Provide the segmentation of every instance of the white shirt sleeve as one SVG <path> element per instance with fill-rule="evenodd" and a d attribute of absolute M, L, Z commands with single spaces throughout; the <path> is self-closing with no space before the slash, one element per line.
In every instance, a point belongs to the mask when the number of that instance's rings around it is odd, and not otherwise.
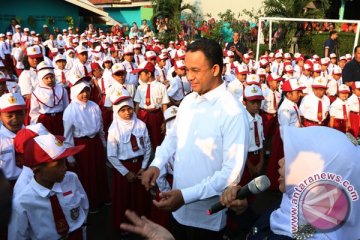
<path fill-rule="evenodd" d="M 119 145 L 118 141 L 116 137 L 113 133 L 109 132 L 108 136 L 107 147 L 107 153 L 108 159 L 110 162 L 118 172 L 120 172 L 121 175 L 126 176 L 126 173 L 127 175 L 129 171 L 121 162 L 119 158 L 118 160 L 118 149 Z"/>
<path fill-rule="evenodd" d="M 32 93 L 31 98 L 31 99 L 29 115 L 31 119 L 31 124 L 36 124 L 40 115 L 39 109 L 40 111 L 40 105 L 35 96 Z"/>
<path fill-rule="evenodd" d="M 142 162 L 142 168 L 145 169 L 147 168 L 149 161 L 151 153 L 151 144 L 148 132 L 148 131 L 145 127 L 144 142 L 144 158 Z"/>
<path fill-rule="evenodd" d="M 26 240 L 31 238 L 30 233 L 30 227 L 26 212 L 22 211 L 22 207 L 14 205 L 12 209 L 11 221 L 10 222 L 8 229 L 8 239 Z"/>

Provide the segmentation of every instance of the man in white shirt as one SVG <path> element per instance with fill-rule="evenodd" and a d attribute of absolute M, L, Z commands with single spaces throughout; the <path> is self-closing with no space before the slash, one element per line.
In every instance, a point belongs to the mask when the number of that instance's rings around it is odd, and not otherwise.
<path fill-rule="evenodd" d="M 147 189 L 154 185 L 160 170 L 174 155 L 174 179 L 173 190 L 160 193 L 160 201 L 154 201 L 155 206 L 173 212 L 173 233 L 176 239 L 221 239 L 223 230 L 226 224 L 226 211 L 221 211 L 212 215 L 207 215 L 207 209 L 218 201 L 218 197 L 227 186 L 238 183 L 244 168 L 248 146 L 249 125 L 246 113 L 243 107 L 226 89 L 225 83 L 221 80 L 221 76 L 223 64 L 222 59 L 222 51 L 220 45 L 213 40 L 201 39 L 188 46 L 185 61 L 187 76 L 191 85 L 193 92 L 185 97 L 180 106 L 173 130 L 169 132 L 160 147 L 158 147 L 153 161 L 148 170 L 143 173 L 142 182 Z"/>

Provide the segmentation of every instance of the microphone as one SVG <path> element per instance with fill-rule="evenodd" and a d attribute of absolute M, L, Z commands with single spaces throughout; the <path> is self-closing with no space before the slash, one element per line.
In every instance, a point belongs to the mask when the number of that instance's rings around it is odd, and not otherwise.
<path fill-rule="evenodd" d="M 266 189 L 270 187 L 271 184 L 269 179 L 265 174 L 254 179 L 244 186 L 237 192 L 236 199 L 244 199 L 248 196 L 252 194 L 258 194 L 265 191 Z M 225 206 L 224 206 L 219 202 L 211 206 L 211 207 L 208 211 L 208 215 L 210 215 L 218 212 L 227 207 Z"/>

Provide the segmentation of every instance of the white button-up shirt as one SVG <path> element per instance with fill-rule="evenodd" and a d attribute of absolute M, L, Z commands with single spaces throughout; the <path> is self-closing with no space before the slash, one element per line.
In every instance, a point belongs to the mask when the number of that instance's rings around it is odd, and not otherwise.
<path fill-rule="evenodd" d="M 0 167 L 3 171 L 5 176 L 8 180 L 16 180 L 20 174 L 22 169 L 16 166 L 15 155 L 13 140 L 15 138 L 16 134 L 7 129 L 4 125 L 0 125 Z"/>
<path fill-rule="evenodd" d="M 138 74 L 135 74 L 131 73 L 133 70 L 137 68 L 137 65 L 135 63 L 129 62 L 125 60 L 122 63 L 125 67 L 127 73 L 126 76 L 125 83 L 135 85 L 133 86 L 137 86 L 139 83 L 138 78 Z"/>
<path fill-rule="evenodd" d="M 157 81 L 151 81 L 153 82 L 149 83 L 140 84 L 137 89 L 135 94 L 134 101 L 138 103 L 140 108 L 149 109 L 158 108 L 156 109 L 161 108 L 163 104 L 167 104 L 170 102 L 166 88 L 163 84 Z M 150 84 L 150 104 L 148 107 L 145 103 L 148 84 Z"/>
<path fill-rule="evenodd" d="M 106 96 L 104 106 L 107 107 L 111 107 L 112 105 L 112 103 L 110 99 L 111 95 L 115 92 L 120 92 L 124 89 L 126 89 L 129 93 L 131 97 L 134 97 L 135 93 L 135 86 L 131 84 L 122 84 L 120 83 L 114 79 L 112 84 L 106 91 Z"/>
<path fill-rule="evenodd" d="M 263 132 L 263 125 L 262 118 L 259 114 L 255 114 L 254 118 L 247 110 L 247 114 L 249 122 L 249 130 L 250 128 L 249 135 L 249 147 L 248 151 L 251 152 L 259 150 L 263 148 L 263 142 L 265 139 Z M 256 145 L 255 136 L 255 129 L 254 125 L 256 121 L 258 131 L 259 141 L 260 142 L 259 146 Z"/>
<path fill-rule="evenodd" d="M 309 121 L 319 122 L 318 117 L 318 101 L 320 100 L 322 103 L 322 118 L 321 122 L 325 120 L 329 112 L 330 105 L 330 101 L 328 97 L 324 95 L 321 100 L 312 93 L 307 95 L 303 98 L 301 103 L 300 106 L 300 114 L 306 119 L 311 120 Z"/>
<path fill-rule="evenodd" d="M 336 119 L 345 119 L 343 108 L 344 104 L 346 108 L 346 119 L 350 118 L 349 117 L 350 106 L 349 105 L 347 102 L 348 101 L 344 101 L 339 98 L 337 98 L 330 106 L 330 116 L 335 118 Z"/>
<path fill-rule="evenodd" d="M 301 126 L 300 117 L 300 111 L 295 103 L 291 101 L 285 97 L 277 112 L 278 114 L 278 120 L 280 127 L 286 126 L 299 127 Z"/>
<path fill-rule="evenodd" d="M 133 128 L 137 128 L 137 132 L 143 132 L 142 136 L 135 135 L 137 143 L 139 150 L 134 152 L 130 141 L 125 143 L 120 141 L 119 133 L 117 130 L 116 124 L 117 123 L 113 122 L 109 129 L 108 133 L 107 152 L 108 159 L 115 169 L 120 172 L 121 175 L 125 176 L 129 172 L 127 168 L 120 162 L 124 161 L 141 156 L 143 156 L 142 166 L 143 170 L 147 168 L 151 152 L 151 144 L 147 129 L 145 124 L 141 120 L 137 119 L 137 125 Z"/>
<path fill-rule="evenodd" d="M 242 83 L 236 78 L 228 84 L 227 88 L 230 92 L 238 101 L 242 103 L 243 99 L 243 93 L 245 85 L 244 84 L 246 83 Z"/>
<path fill-rule="evenodd" d="M 33 177 L 30 182 L 13 200 L 12 216 L 9 228 L 9 239 L 23 240 L 28 239 L 37 239 L 56 240 L 61 238 L 56 229 L 49 196 L 56 194 L 66 219 L 69 226 L 69 232 L 75 231 L 84 224 L 87 216 L 89 205 L 86 194 L 76 174 L 71 172 L 67 172 L 62 182 L 54 184 L 51 190 L 37 183 Z"/>
<path fill-rule="evenodd" d="M 21 94 L 24 95 L 22 96 L 31 94 L 38 85 L 37 75 L 35 69 L 31 68 L 29 70 L 25 70 L 20 74 L 18 84 L 20 88 Z"/>
<path fill-rule="evenodd" d="M 226 89 L 225 82 L 219 86 L 203 95 L 194 92 L 186 96 L 180 105 L 173 129 L 166 136 L 161 146 L 157 148 L 155 157 L 151 165 L 162 169 L 175 154 L 174 169 L 174 180 L 173 189 L 180 189 L 185 203 L 182 207 L 173 213 L 174 217 L 180 224 L 217 231 L 221 230 L 226 224 L 226 215 L 224 210 L 212 215 L 207 215 L 207 209 L 219 200 L 219 196 L 225 188 L 231 184 L 236 184 L 240 180 L 247 157 L 249 133 L 249 125 L 244 107 L 236 101 Z"/>
<path fill-rule="evenodd" d="M 182 81 L 180 77 L 178 76 L 176 76 L 170 80 L 170 85 L 168 89 L 167 88 L 168 94 L 168 96 L 177 101 L 179 101 L 183 99 L 184 97 L 184 90 Z"/>
<path fill-rule="evenodd" d="M 353 94 L 347 99 L 348 105 L 349 103 L 350 111 L 352 111 L 358 113 L 360 112 L 360 106 L 359 99 L 360 97 L 359 97 L 354 94 Z"/>
<path fill-rule="evenodd" d="M 275 114 L 279 105 L 281 98 L 281 94 L 277 91 L 273 91 L 269 88 L 266 88 L 263 93 L 264 99 L 262 102 L 262 104 L 261 109 L 266 112 L 271 114 Z M 274 108 L 274 92 L 275 94 L 275 99 L 277 108 Z"/>

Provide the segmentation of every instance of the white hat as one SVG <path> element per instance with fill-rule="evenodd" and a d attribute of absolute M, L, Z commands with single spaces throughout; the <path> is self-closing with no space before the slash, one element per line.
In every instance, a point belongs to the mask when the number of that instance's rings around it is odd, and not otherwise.
<path fill-rule="evenodd" d="M 174 68 L 177 69 L 185 69 L 186 68 L 184 60 L 179 60 L 174 63 Z"/>
<path fill-rule="evenodd" d="M 278 52 L 275 54 L 275 58 L 282 58 L 282 53 Z"/>
<path fill-rule="evenodd" d="M 29 28 L 24 28 L 24 30 L 23 28 L 24 32 L 29 32 L 30 31 Z"/>
<path fill-rule="evenodd" d="M 332 73 L 332 75 L 341 75 L 342 74 L 342 70 L 339 66 L 335 65 L 337 66 L 334 66 Z"/>
<path fill-rule="evenodd" d="M 36 58 L 43 57 L 40 47 L 36 45 L 29 47 L 27 47 L 26 51 L 26 55 L 32 58 Z"/>
<path fill-rule="evenodd" d="M 60 61 L 61 60 L 66 61 L 66 57 L 65 59 L 64 55 L 60 54 L 57 54 L 54 59 L 54 62 Z"/>
<path fill-rule="evenodd" d="M 38 81 L 40 82 L 46 75 L 50 74 L 54 75 L 54 70 L 53 66 L 44 61 L 41 61 L 37 66 L 37 73 Z"/>
<path fill-rule="evenodd" d="M 305 89 L 307 87 L 301 86 L 300 86 L 297 79 L 295 78 L 291 78 L 285 81 L 284 82 L 282 86 L 282 91 L 284 92 L 288 92 L 292 91 L 301 90 Z"/>
<path fill-rule="evenodd" d="M 176 51 L 175 58 L 177 58 L 184 59 L 186 54 L 186 52 L 184 50 L 180 49 Z"/>
<path fill-rule="evenodd" d="M 141 49 L 141 44 L 136 43 L 135 45 L 134 43 L 134 49 Z"/>
<path fill-rule="evenodd" d="M 112 67 L 112 73 L 114 74 L 121 71 L 124 72 L 126 71 L 125 66 L 121 63 L 115 63 Z"/>
<path fill-rule="evenodd" d="M 346 84 L 341 84 L 338 89 L 338 92 L 341 93 L 350 93 L 350 89 L 349 86 L 345 85 Z"/>
<path fill-rule="evenodd" d="M 285 66 L 285 71 L 288 72 L 294 72 L 294 69 L 293 68 L 290 64 Z"/>
<path fill-rule="evenodd" d="M 178 107 L 176 106 L 172 106 L 168 108 L 167 109 L 164 113 L 164 117 L 165 121 L 168 121 L 176 117 L 178 109 Z"/>
<path fill-rule="evenodd" d="M 276 73 L 272 73 L 267 76 L 267 81 L 282 81 L 283 79 L 281 76 Z"/>
<path fill-rule="evenodd" d="M 117 114 L 120 109 L 125 106 L 130 106 L 128 107 L 134 108 L 134 103 L 132 98 L 128 91 L 125 89 L 117 89 L 110 97 L 110 101 L 112 102 L 113 106 L 113 110 L 114 114 Z"/>
<path fill-rule="evenodd" d="M 248 76 L 247 74 L 246 83 L 248 85 L 252 85 L 254 84 L 259 85 L 260 83 L 260 79 L 258 75 L 254 74 L 249 74 Z"/>
<path fill-rule="evenodd" d="M 124 52 L 125 56 L 127 54 L 133 54 L 133 48 L 129 46 L 128 46 L 124 48 Z"/>
<path fill-rule="evenodd" d="M 89 51 L 86 49 L 88 48 L 83 47 L 85 46 L 80 45 L 75 48 L 76 52 L 76 53 L 81 54 L 81 53 Z"/>
<path fill-rule="evenodd" d="M 21 26 L 20 25 L 16 25 L 15 28 L 21 28 Z"/>
<path fill-rule="evenodd" d="M 288 59 L 287 60 L 291 59 L 291 57 L 290 53 L 284 53 L 284 59 Z"/>
<path fill-rule="evenodd" d="M 58 48 L 52 48 L 51 51 L 51 53 L 58 53 L 59 52 Z"/>
<path fill-rule="evenodd" d="M 163 53 L 159 55 L 158 58 L 159 60 L 163 60 L 168 59 L 168 56 L 165 54 Z"/>
<path fill-rule="evenodd" d="M 346 61 L 348 59 L 344 56 L 341 56 L 339 59 L 339 61 L 344 60 Z"/>
<path fill-rule="evenodd" d="M 321 58 L 320 62 L 322 66 L 323 65 L 328 65 L 330 62 L 330 58 L 326 57 L 325 58 Z"/>
<path fill-rule="evenodd" d="M 161 50 L 161 53 L 166 54 L 168 54 L 169 51 L 168 50 L 164 48 L 164 49 Z"/>
<path fill-rule="evenodd" d="M 314 54 L 312 58 L 316 60 L 320 60 L 320 57 L 318 55 Z"/>
<path fill-rule="evenodd" d="M 242 55 L 243 59 L 250 59 L 249 54 L 245 53 L 244 55 L 243 53 L 243 57 Z"/>
<path fill-rule="evenodd" d="M 31 35 L 36 34 L 36 33 L 33 29 L 30 33 Z"/>
<path fill-rule="evenodd" d="M 12 32 L 7 32 L 6 35 L 13 35 Z M 351 56 L 351 55 L 350 54 L 350 56 Z"/>
<path fill-rule="evenodd" d="M 24 110 L 26 107 L 24 99 L 21 95 L 20 93 L 4 93 L 0 98 L 0 112 L 8 112 L 20 110 Z"/>
<path fill-rule="evenodd" d="M 327 89 L 327 79 L 323 78 L 325 77 L 319 76 L 315 78 L 314 77 L 313 82 L 311 86 L 314 88 L 322 88 Z"/>
<path fill-rule="evenodd" d="M 235 73 L 236 75 L 239 74 L 248 74 L 249 72 L 248 68 L 247 66 L 243 64 L 239 64 L 235 69 Z"/>
<path fill-rule="evenodd" d="M 72 87 L 73 86 L 79 83 L 83 80 L 87 81 L 91 80 L 91 77 L 89 76 L 85 76 L 82 72 L 81 73 L 79 69 L 73 69 L 75 70 L 70 72 L 69 83 L 70 83 Z"/>
<path fill-rule="evenodd" d="M 352 59 L 352 55 L 348 53 L 344 56 L 348 59 L 346 60 L 351 60 Z"/>
<path fill-rule="evenodd" d="M 337 57 L 335 53 L 331 53 L 330 56 L 330 58 L 336 58 Z"/>
<path fill-rule="evenodd" d="M 360 89 L 360 81 L 354 81 L 352 85 L 352 88 L 355 89 Z"/>
<path fill-rule="evenodd" d="M 44 23 L 43 28 L 49 27 L 45 24 Z"/>
<path fill-rule="evenodd" d="M 226 51 L 226 52 L 225 56 L 229 57 L 233 57 L 234 56 L 234 52 L 230 51 Z"/>
<path fill-rule="evenodd" d="M 264 98 L 261 88 L 257 85 L 253 84 L 255 85 L 246 86 L 244 91 L 243 98 L 250 101 L 255 100 L 263 100 Z"/>
<path fill-rule="evenodd" d="M 268 63 L 269 63 L 267 59 L 262 59 L 258 62 L 261 64 L 259 65 L 263 67 L 268 65 Z"/>
<path fill-rule="evenodd" d="M 312 70 L 312 66 L 310 64 L 306 63 L 304 65 L 304 69 L 307 70 L 313 71 Z"/>
<path fill-rule="evenodd" d="M 322 71 L 321 66 L 320 64 L 316 63 L 313 64 L 313 70 L 312 68 L 313 72 L 321 72 Z"/>
<path fill-rule="evenodd" d="M 145 58 L 148 59 L 153 59 L 157 57 L 156 53 L 153 51 L 147 51 L 145 54 Z"/>
<path fill-rule="evenodd" d="M 3 37 L 5 37 L 5 34 L 1 33 L 0 34 L 0 38 Z"/>
<path fill-rule="evenodd" d="M 257 75 L 260 76 L 266 76 L 266 70 L 262 68 L 258 68 L 256 72 Z"/>

